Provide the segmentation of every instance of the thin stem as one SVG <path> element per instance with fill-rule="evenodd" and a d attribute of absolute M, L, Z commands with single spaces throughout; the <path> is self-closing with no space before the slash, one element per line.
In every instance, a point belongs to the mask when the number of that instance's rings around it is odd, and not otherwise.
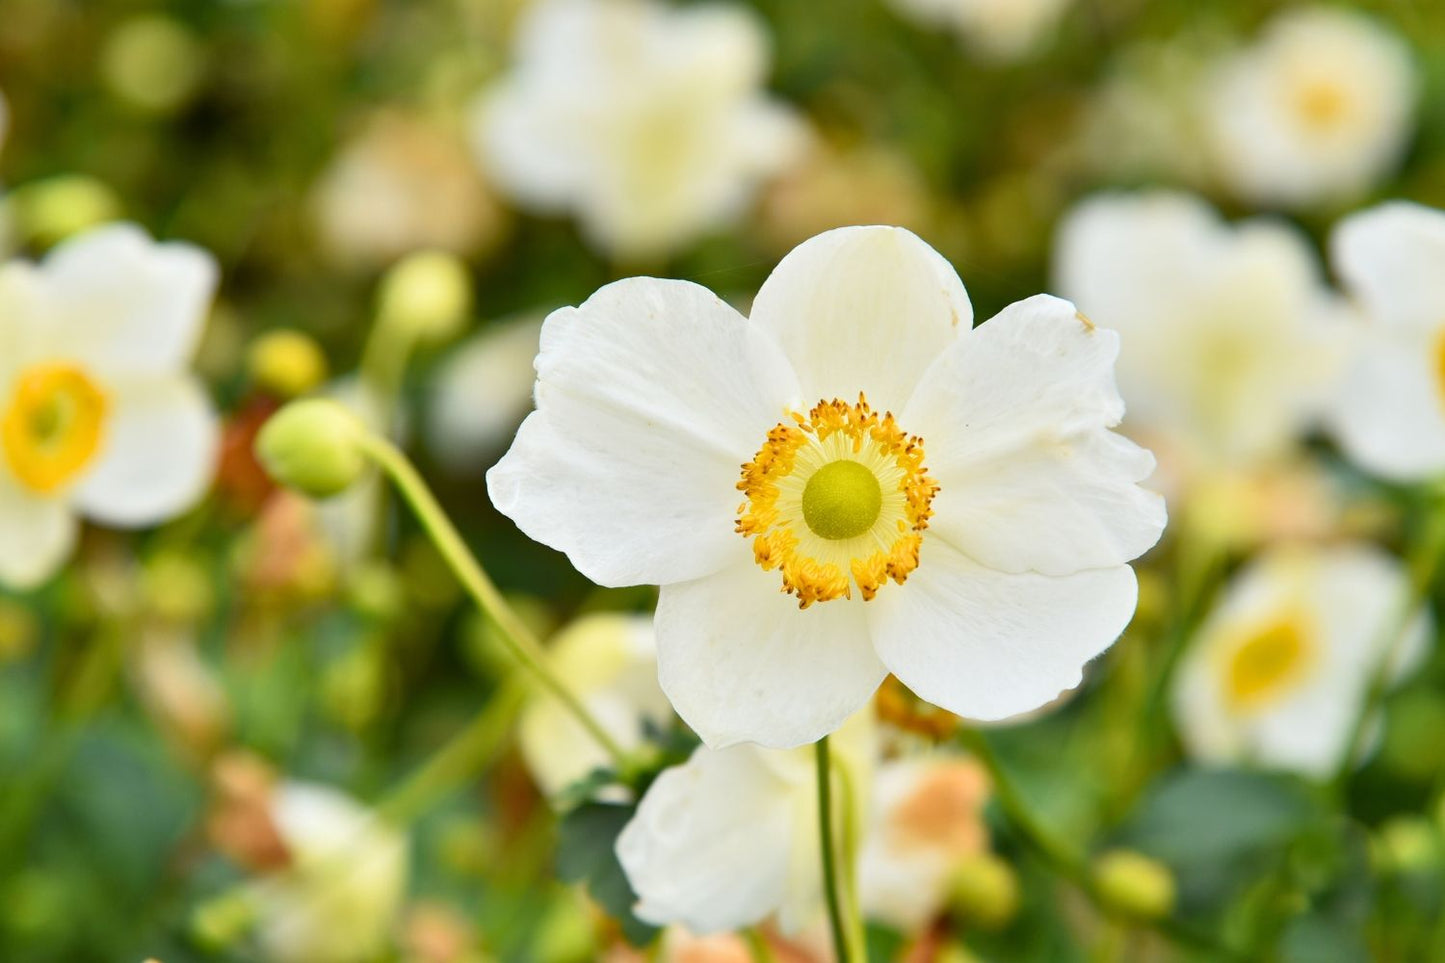
<path fill-rule="evenodd" d="M 840 898 L 840 882 L 837 865 L 837 854 L 833 824 L 831 782 L 832 771 L 828 736 L 824 736 L 815 745 L 816 778 L 818 801 L 818 819 L 822 862 L 823 886 L 834 949 L 837 963 L 851 963 L 852 958 Z"/>
<path fill-rule="evenodd" d="M 1332 785 L 1337 794 L 1343 794 L 1361 758 L 1372 721 L 1394 679 L 1401 648 L 1435 578 L 1445 546 L 1445 505 L 1438 496 L 1430 500 L 1424 535 L 1412 547 L 1408 562 L 1409 584 L 1382 637 L 1379 649 L 1381 655 L 1371 674 L 1364 698 L 1353 721 Z"/>
<path fill-rule="evenodd" d="M 420 475 L 403 452 L 384 438 L 366 433 L 361 440 L 362 447 L 393 482 L 452 571 L 481 610 L 500 630 L 499 635 L 513 656 L 534 675 L 540 684 L 564 706 L 611 758 L 619 772 L 625 772 L 629 763 L 627 755 L 578 698 L 551 670 L 540 642 L 510 606 L 480 566 Z"/>
<path fill-rule="evenodd" d="M 766 936 L 756 927 L 749 927 L 743 931 L 744 938 L 748 946 L 753 963 L 776 963 L 776 957 L 768 944 Z"/>

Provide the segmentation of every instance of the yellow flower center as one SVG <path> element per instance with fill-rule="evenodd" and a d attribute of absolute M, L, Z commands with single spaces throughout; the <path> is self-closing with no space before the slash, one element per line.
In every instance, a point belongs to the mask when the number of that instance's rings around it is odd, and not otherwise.
<path fill-rule="evenodd" d="M 1340 84 L 1328 79 L 1318 79 L 1302 85 L 1295 95 L 1296 108 L 1307 126 L 1320 131 L 1328 130 L 1342 122 L 1349 110 L 1349 98 Z"/>
<path fill-rule="evenodd" d="M 40 364 L 21 372 L 12 389 L 11 396 L 0 417 L 0 444 L 10 468 L 19 481 L 36 493 L 51 494 L 73 479 L 90 463 L 100 446 L 107 408 L 107 398 L 83 371 L 67 364 Z"/>
<path fill-rule="evenodd" d="M 1299 679 L 1307 668 L 1313 653 L 1309 631 L 1300 618 L 1287 616 L 1257 628 L 1245 636 L 1229 656 L 1226 669 L 1226 689 L 1228 701 L 1238 711 L 1246 711 L 1257 707 L 1283 692 Z"/>
<path fill-rule="evenodd" d="M 754 558 L 764 570 L 781 570 L 783 591 L 798 597 L 800 609 L 821 601 L 852 597 L 854 586 L 869 601 L 889 579 L 901 585 L 918 564 L 920 548 L 938 486 L 925 472 L 922 440 L 899 429 L 891 413 L 875 414 L 861 394 L 856 404 L 822 400 L 806 416 L 796 413 L 774 427 L 752 461 L 744 465 L 738 487 L 748 498 L 740 507 L 736 531 L 753 541 Z"/>

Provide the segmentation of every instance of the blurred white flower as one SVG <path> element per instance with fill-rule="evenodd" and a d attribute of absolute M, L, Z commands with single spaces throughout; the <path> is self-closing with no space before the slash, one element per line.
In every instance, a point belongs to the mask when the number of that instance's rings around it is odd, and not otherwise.
<path fill-rule="evenodd" d="M 583 616 L 562 630 L 551 643 L 547 653 L 550 670 L 568 687 L 623 750 L 632 750 L 643 745 L 648 723 L 662 727 L 672 714 L 658 683 L 652 621 L 649 617 L 619 613 L 598 613 Z M 597 768 L 609 765 L 609 756 L 556 698 L 538 691 L 524 708 L 519 727 L 520 746 L 527 765 L 545 795 L 552 797 Z"/>
<path fill-rule="evenodd" d="M 1055 27 L 1072 0 L 890 0 L 896 8 L 922 24 L 952 29 L 981 55 L 1002 60 L 1017 59 L 1032 52 L 1048 32 Z"/>
<path fill-rule="evenodd" d="M 538 351 L 542 321 L 539 317 L 492 323 L 455 349 L 438 369 L 432 383 L 432 397 L 427 428 L 431 450 L 444 466 L 457 473 L 486 468 L 531 409 L 535 374 L 533 363 Z"/>
<path fill-rule="evenodd" d="M 408 843 L 404 834 L 343 793 L 323 785 L 291 782 L 279 785 L 271 796 L 270 817 L 289 858 L 285 868 L 251 885 L 249 892 L 257 923 L 256 936 L 267 959 L 279 963 L 363 963 L 380 958 L 388 943 L 407 885 Z"/>
<path fill-rule="evenodd" d="M 156 244 L 135 226 L 121 224 L 97 228 L 60 245 L 39 265 L 17 259 L 0 266 L 0 554 L 0 581 L 15 587 L 33 586 L 49 577 L 70 554 L 78 528 L 77 515 L 118 528 L 156 524 L 187 509 L 202 496 L 212 476 L 218 443 L 218 424 L 202 384 L 188 371 L 216 283 L 218 269 L 206 251 L 181 243 Z"/>
<path fill-rule="evenodd" d="M 1371 679 L 1390 642 L 1390 631 L 1408 597 L 1408 578 L 1402 563 L 1371 545 L 1359 544 L 1323 548 L 1283 547 L 1267 552 L 1234 577 L 1194 638 L 1181 663 L 1174 693 L 1174 716 L 1184 743 L 1192 757 L 1208 763 L 1250 762 L 1325 778 L 1339 763 Z M 1398 678 L 1423 659 L 1429 628 L 1428 616 L 1422 611 L 1411 620 L 1397 652 L 1391 676 Z"/>
<path fill-rule="evenodd" d="M 1365 315 L 1351 343 L 1350 359 L 1331 411 L 1333 428 L 1350 457 L 1368 470 L 1398 481 L 1421 481 L 1445 475 L 1445 270 L 1445 212 L 1406 202 L 1391 202 L 1348 217 L 1335 229 L 1331 244 L 1334 269 Z"/>
<path fill-rule="evenodd" d="M 474 141 L 479 156 L 496 183 L 529 208 L 575 214 L 591 243 L 618 256 L 642 258 L 664 254 L 737 216 L 759 183 L 792 162 L 807 140 L 797 113 L 760 92 L 768 62 L 767 35 L 757 17 L 738 5 L 704 4 L 675 9 L 653 0 L 542 0 L 531 7 L 518 33 L 514 71 L 480 96 L 475 109 Z"/>
<path fill-rule="evenodd" d="M 1289 453 L 1324 405 L 1331 376 L 1338 361 L 1341 306 L 1324 284 L 1317 261 L 1304 236 L 1284 224 L 1260 219 L 1230 225 L 1205 203 L 1187 194 L 1106 194 L 1087 199 L 1064 218 L 1056 242 L 1053 283 L 1095 321 L 1120 332 L 1119 385 L 1129 407 L 1128 432 L 1155 447 L 1169 472 L 1182 477 L 1225 468 L 1252 467 Z"/>
<path fill-rule="evenodd" d="M 422 118 L 391 110 L 376 114 L 340 150 L 312 189 L 311 210 L 323 245 L 338 261 L 375 269 L 414 251 L 433 248 L 461 255 L 489 248 L 502 236 L 502 212 L 472 163 L 463 137 Z"/>
<path fill-rule="evenodd" d="M 1365 192 L 1398 162 L 1412 133 L 1418 81 L 1411 53 L 1404 41 L 1369 17 L 1344 9 L 1322 7 L 1289 10 L 1276 17 L 1253 45 L 1228 57 L 1206 81 L 1203 94 L 1206 128 L 1221 178 L 1239 195 L 1253 202 L 1294 207 L 1348 200 Z"/>
<path fill-rule="evenodd" d="M 873 817 L 861 851 L 858 872 L 861 904 L 864 915 L 908 933 L 919 931 L 944 906 L 950 873 L 961 859 L 985 851 L 988 838 L 981 813 L 989 792 L 988 776 L 974 760 L 959 755 L 932 754 L 891 760 L 880 765 L 873 789 Z"/>
<path fill-rule="evenodd" d="M 639 900 L 634 911 L 640 919 L 657 925 L 680 924 L 701 935 L 738 930 L 775 916 L 782 932 L 795 935 L 817 921 L 823 910 L 816 771 L 812 747 L 783 750 L 743 745 L 717 750 L 699 747 L 685 764 L 664 771 L 649 788 L 616 844 L 616 853 Z M 854 716 L 830 739 L 838 813 L 834 826 L 862 825 L 877 747 L 871 717 L 866 711 Z"/>
<path fill-rule="evenodd" d="M 920 697 L 964 716 L 994 720 L 1037 708 L 1079 683 L 1084 664 L 1112 644 L 1134 613 L 1137 586 L 1128 562 L 1154 544 L 1166 522 L 1162 500 L 1135 484 L 1154 468 L 1150 454 L 1109 430 L 1124 414 L 1112 377 L 1118 337 L 1083 320 L 1068 302 L 1042 295 L 1013 305 L 976 330 L 965 288 L 948 262 L 913 234 L 897 227 L 853 227 L 821 234 L 790 252 L 760 289 L 748 320 L 698 284 L 638 277 L 607 285 L 581 306 L 555 311 L 543 325 L 534 411 L 488 479 L 492 501 L 531 537 L 566 552 L 580 571 L 602 585 L 661 584 L 657 628 L 660 683 L 681 716 L 714 749 L 746 740 L 783 748 L 815 741 L 864 705 L 890 670 Z"/>

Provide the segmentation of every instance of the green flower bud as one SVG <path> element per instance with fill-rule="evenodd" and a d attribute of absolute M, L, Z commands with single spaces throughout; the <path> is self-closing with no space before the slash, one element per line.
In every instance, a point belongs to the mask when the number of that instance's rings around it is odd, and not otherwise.
<path fill-rule="evenodd" d="M 471 309 L 472 301 L 471 278 L 464 264 L 454 255 L 441 252 L 422 252 L 407 256 L 391 267 L 382 279 L 378 297 L 378 322 L 408 332 L 422 342 L 439 343 L 460 333 Z"/>
<path fill-rule="evenodd" d="M 213 952 L 222 950 L 234 945 L 248 933 L 255 923 L 255 910 L 250 900 L 242 893 L 231 893 L 214 898 L 198 906 L 191 915 L 189 928 L 192 938 L 202 947 Z"/>
<path fill-rule="evenodd" d="M 261 335 L 250 346 L 247 357 L 247 367 L 250 378 L 261 389 L 285 399 L 295 398 L 313 390 L 326 379 L 328 368 L 327 360 L 321 348 L 310 336 L 295 330 L 277 329 Z"/>
<path fill-rule="evenodd" d="M 1171 871 L 1163 864 L 1140 853 L 1129 850 L 1113 850 L 1103 854 L 1094 862 L 1093 877 L 1100 897 L 1106 906 L 1120 915 L 1137 919 L 1160 919 L 1172 913 L 1176 899 L 1176 884 Z"/>
<path fill-rule="evenodd" d="M 1008 924 L 1016 915 L 1020 900 L 1020 887 L 1017 875 L 1009 863 L 992 853 L 985 852 L 966 857 L 956 865 L 950 877 L 947 904 L 950 912 L 964 924 L 987 929 L 998 929 Z"/>
<path fill-rule="evenodd" d="M 314 498 L 325 498 L 341 493 L 357 481 L 366 465 L 366 456 L 361 445 L 365 430 L 357 418 L 334 400 L 308 399 L 290 403 L 277 412 L 262 428 L 256 440 L 255 451 L 266 471 L 279 483 Z"/>
<path fill-rule="evenodd" d="M 10 200 L 20 238 L 38 247 L 46 247 L 98 224 L 117 219 L 122 215 L 122 205 L 114 191 L 101 181 L 86 175 L 71 174 L 55 176 L 25 184 L 11 192 Z"/>
<path fill-rule="evenodd" d="M 346 587 L 347 598 L 353 608 L 362 615 L 377 622 L 386 623 L 397 619 L 404 613 L 406 605 L 406 587 L 400 572 L 389 563 L 381 560 L 374 560 L 359 566 L 349 575 Z"/>
<path fill-rule="evenodd" d="M 1441 837 L 1436 827 L 1427 819 L 1417 816 L 1399 816 L 1386 821 L 1372 841 L 1372 854 L 1379 870 L 1389 873 L 1407 873 L 1427 871 L 1439 865 L 1442 857 Z"/>
<path fill-rule="evenodd" d="M 99 63 L 101 76 L 107 87 L 118 97 L 132 106 L 149 113 L 162 114 L 171 113 L 186 103 L 195 92 L 205 65 L 199 43 L 191 32 L 176 20 L 160 15 L 144 15 L 127 20 L 110 34 L 101 51 Z"/>
<path fill-rule="evenodd" d="M 180 551 L 163 551 L 153 556 L 146 562 L 142 577 L 143 595 L 148 612 L 166 621 L 184 624 L 198 622 L 210 612 L 214 601 L 214 594 L 209 574 L 204 566 L 196 559 Z"/>

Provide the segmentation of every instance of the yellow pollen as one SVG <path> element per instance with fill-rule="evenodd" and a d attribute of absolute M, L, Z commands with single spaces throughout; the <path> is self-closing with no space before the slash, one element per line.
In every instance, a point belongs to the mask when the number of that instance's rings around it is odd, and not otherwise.
<path fill-rule="evenodd" d="M 1287 616 L 1255 628 L 1233 649 L 1226 666 L 1226 688 L 1228 700 L 1237 711 L 1245 711 L 1259 706 L 1289 687 L 1307 668 L 1312 652 L 1308 629 L 1298 617 Z"/>
<path fill-rule="evenodd" d="M 40 364 L 23 371 L 13 385 L 10 398 L 0 417 L 0 445 L 10 468 L 21 483 L 38 494 L 51 494 L 74 479 L 89 464 L 100 447 L 108 403 L 103 393 L 82 370 L 67 364 Z"/>
<path fill-rule="evenodd" d="M 919 563 L 920 548 L 938 487 L 924 468 L 923 440 L 901 431 L 891 413 L 875 413 L 860 393 L 857 404 L 822 400 L 805 415 L 795 413 L 772 429 L 752 461 L 744 465 L 737 488 L 746 494 L 735 530 L 752 541 L 755 561 L 765 570 L 781 570 L 783 591 L 798 597 L 800 609 L 817 602 L 851 597 L 855 587 L 869 601 L 887 581 L 902 584 Z"/>
<path fill-rule="evenodd" d="M 1300 115 L 1307 125 L 1318 130 L 1327 130 L 1337 125 L 1348 111 L 1349 101 L 1344 89 L 1338 84 L 1328 79 L 1318 79 L 1302 86 L 1296 94 L 1296 105 Z"/>

